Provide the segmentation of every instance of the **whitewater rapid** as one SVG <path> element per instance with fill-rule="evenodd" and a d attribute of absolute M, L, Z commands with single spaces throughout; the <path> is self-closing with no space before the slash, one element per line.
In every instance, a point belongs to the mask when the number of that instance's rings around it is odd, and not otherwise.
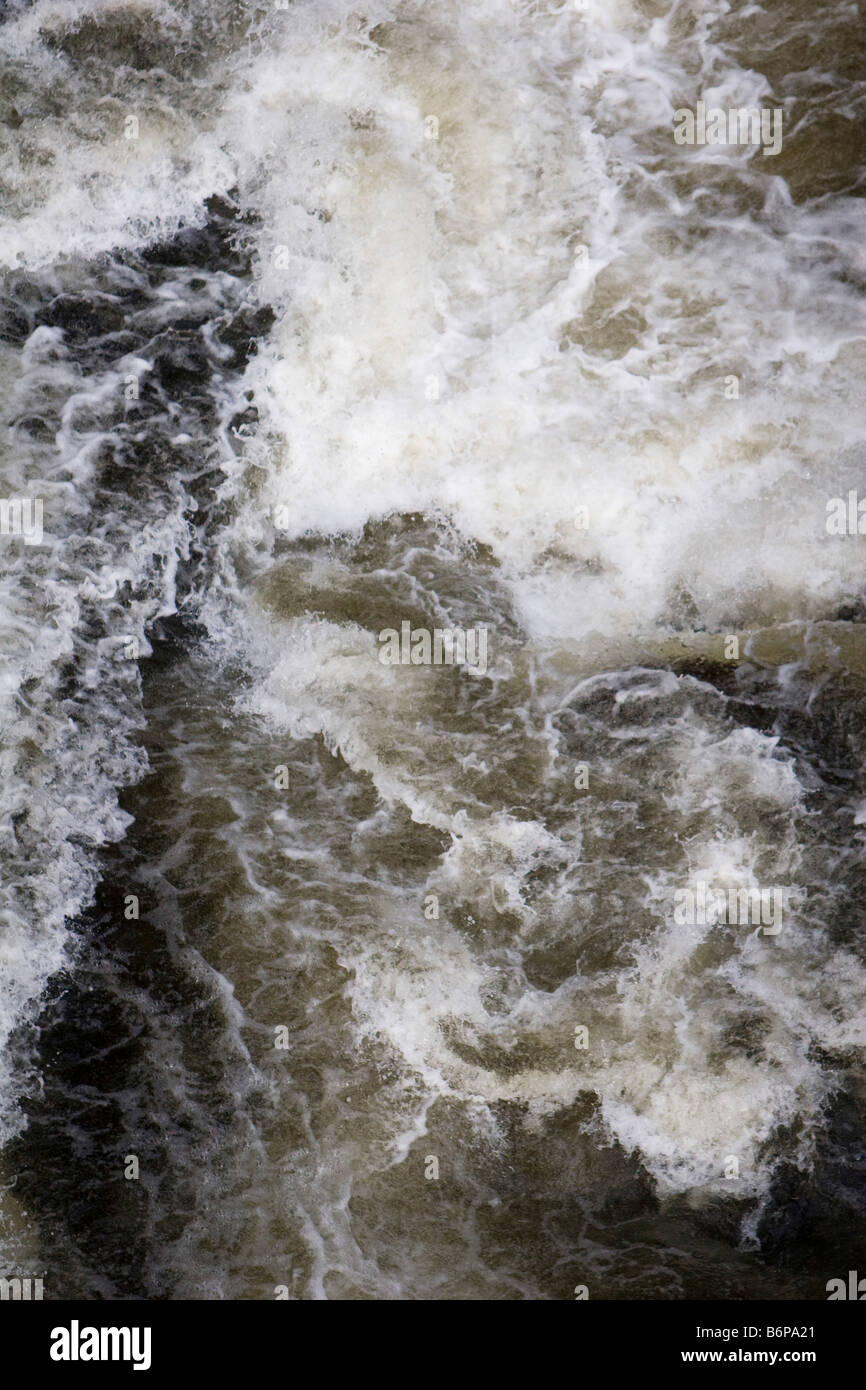
<path fill-rule="evenodd" d="M 22 1099 L 41 1086 L 33 1030 L 50 983 L 76 964 L 78 917 L 93 903 L 108 848 L 130 838 L 159 901 L 173 956 L 209 981 L 238 1070 L 225 1192 L 251 1192 L 228 1226 L 224 1272 L 196 1273 L 188 1251 L 209 1246 L 206 1179 L 182 1244 L 152 1255 L 154 1287 L 170 1268 L 180 1296 L 239 1296 L 286 1239 L 300 1297 L 423 1297 L 448 1286 L 449 1252 L 413 1212 L 412 1174 L 430 1153 L 452 1174 L 460 1297 L 559 1297 L 539 1267 L 471 1254 L 507 1170 L 555 1203 L 571 1192 L 595 1210 L 618 1184 L 644 1184 L 662 1201 L 738 1200 L 736 1245 L 755 1250 L 779 1174 L 814 1173 L 829 1115 L 865 1045 L 863 940 L 845 908 L 861 872 L 862 551 L 857 537 L 829 534 L 826 505 L 862 481 L 863 256 L 855 155 L 841 133 L 860 92 L 844 61 L 853 11 L 785 5 L 783 15 L 715 0 L 511 1 L 258 5 L 41 0 L 7 6 L 2 38 L 4 340 L 0 352 L 5 494 L 45 499 L 44 545 L 3 538 L 2 819 L 12 868 L 2 876 L 0 1140 L 23 1139 Z M 485 673 L 382 665 L 377 634 L 409 620 L 425 628 L 483 625 L 490 641 Z M 783 111 L 783 152 L 676 144 L 672 113 L 697 101 Z M 675 895 L 702 880 L 726 889 L 783 885 L 789 896 L 782 933 L 675 920 Z M 174 620 L 191 623 L 180 697 L 152 654 Z M 181 1078 L 161 1084 L 165 1131 L 199 1092 Z M 384 1211 L 393 1200 L 407 1225 L 389 1263 Z M 175 1046 L 169 1023 L 153 1024 L 152 1072 Z M 293 1039 L 286 1060 L 274 1055 L 273 1031 L 285 1023 Z"/>

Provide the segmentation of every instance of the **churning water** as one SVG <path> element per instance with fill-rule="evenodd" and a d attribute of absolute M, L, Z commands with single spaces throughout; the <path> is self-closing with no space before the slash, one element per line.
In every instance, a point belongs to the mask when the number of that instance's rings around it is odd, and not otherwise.
<path fill-rule="evenodd" d="M 504 0 L 6 0 L 0 26 L 0 489 L 6 502 L 0 546 L 0 1272 L 44 1272 L 46 1298 L 544 1299 L 595 1298 L 825 1297 L 825 1282 L 862 1262 L 863 1148 L 866 543 L 854 527 L 828 527 L 828 503 L 864 489 L 862 151 L 865 28 L 848 0 Z M 781 111 L 782 145 L 679 143 L 673 114 L 698 106 Z M 460 630 L 484 642 L 485 661 L 384 660 L 383 635 Z M 716 894 L 773 907 L 773 917 L 706 909 Z"/>

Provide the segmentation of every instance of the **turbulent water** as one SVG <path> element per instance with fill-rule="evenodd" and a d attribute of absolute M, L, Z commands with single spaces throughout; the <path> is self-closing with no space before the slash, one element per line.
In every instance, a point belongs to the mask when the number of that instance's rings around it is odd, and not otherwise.
<path fill-rule="evenodd" d="M 825 1297 L 826 1281 L 862 1264 L 863 1150 L 866 540 L 828 528 L 828 502 L 863 487 L 863 24 L 857 4 L 800 0 L 312 0 L 7 0 L 0 13 L 0 494 L 43 503 L 42 535 L 0 534 L 0 1274 L 44 1274 L 45 1298 L 505 1300 Z M 673 112 L 697 104 L 782 111 L 783 147 L 677 144 Z M 381 632 L 484 631 L 485 662 L 386 665 Z M 708 885 L 784 902 L 777 928 L 681 910 Z"/>

